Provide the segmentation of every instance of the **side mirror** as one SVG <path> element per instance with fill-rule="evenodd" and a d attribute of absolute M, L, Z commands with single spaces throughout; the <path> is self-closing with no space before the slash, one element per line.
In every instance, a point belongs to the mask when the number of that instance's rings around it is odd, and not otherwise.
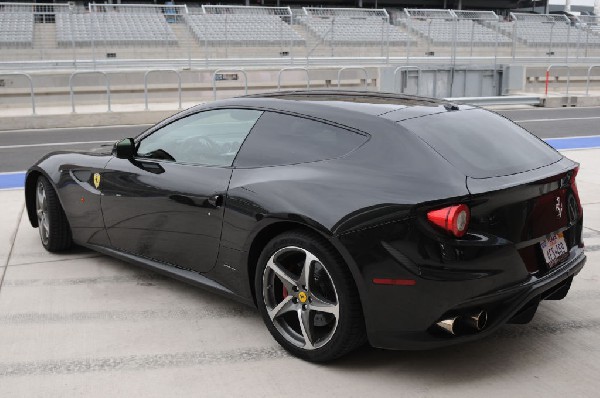
<path fill-rule="evenodd" d="M 135 141 L 131 138 L 126 138 L 114 144 L 113 153 L 115 157 L 122 159 L 130 159 L 134 157 L 135 153 Z"/>

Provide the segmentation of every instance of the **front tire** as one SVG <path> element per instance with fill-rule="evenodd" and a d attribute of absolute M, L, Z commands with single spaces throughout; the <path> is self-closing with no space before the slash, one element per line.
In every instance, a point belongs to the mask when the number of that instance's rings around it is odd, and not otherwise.
<path fill-rule="evenodd" d="M 255 288 L 258 308 L 268 329 L 277 342 L 293 355 L 309 361 L 324 362 L 339 358 L 365 343 L 365 330 L 361 304 L 354 281 L 346 265 L 336 251 L 317 235 L 302 231 L 292 231 L 277 236 L 266 245 L 259 259 L 255 279 Z"/>
<path fill-rule="evenodd" d="M 36 212 L 38 223 L 38 228 L 42 244 L 47 251 L 54 252 L 59 252 L 69 249 L 72 245 L 72 237 L 70 228 L 65 214 L 62 208 L 56 192 L 45 176 L 39 176 L 36 185 L 35 197 Z"/>

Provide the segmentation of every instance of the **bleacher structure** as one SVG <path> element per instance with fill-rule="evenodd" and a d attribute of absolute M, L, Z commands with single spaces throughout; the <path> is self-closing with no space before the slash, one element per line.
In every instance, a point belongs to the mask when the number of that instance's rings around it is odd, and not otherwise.
<path fill-rule="evenodd" d="M 59 46 L 90 46 L 92 42 L 104 45 L 136 45 L 176 45 L 177 40 L 170 26 L 167 18 L 176 18 L 179 14 L 178 6 L 168 7 L 169 13 L 166 8 L 140 5 L 106 5 L 90 4 L 89 12 L 81 13 L 56 13 L 56 38 Z"/>
<path fill-rule="evenodd" d="M 600 35 L 593 33 L 590 35 L 584 25 L 572 23 L 566 15 L 544 14 L 510 13 L 512 22 L 496 22 L 497 26 L 504 34 L 513 36 L 521 43 L 534 47 L 543 46 L 573 46 L 585 42 L 591 45 L 596 45 L 600 44 Z"/>
<path fill-rule="evenodd" d="M 303 45 L 305 39 L 290 27 L 292 13 L 289 7 L 256 7 L 234 6 L 219 6 L 203 5 L 200 13 L 191 12 L 183 17 L 191 31 L 200 44 L 221 44 L 253 46 L 284 45 Z"/>
<path fill-rule="evenodd" d="M 501 45 L 510 45 L 513 41 L 508 37 L 485 23 L 498 22 L 498 17 L 493 11 L 473 11 L 418 9 L 405 9 L 405 17 L 399 20 L 400 24 L 406 27 L 409 32 L 413 32 L 434 45 L 450 45 L 454 43 L 458 46 L 491 46 L 496 44 Z"/>
<path fill-rule="evenodd" d="M 595 34 L 600 35 L 600 16 L 578 16 L 580 22 L 578 26 L 582 29 Z"/>
<path fill-rule="evenodd" d="M 4 3 L 0 5 L 0 47 L 14 47 L 27 48 L 33 46 L 34 18 L 33 8 L 17 3 Z"/>
<path fill-rule="evenodd" d="M 321 8 L 303 7 L 304 15 L 299 16 L 297 20 L 306 27 L 309 33 L 318 37 L 321 41 L 331 45 L 374 44 L 388 43 L 393 44 L 405 43 L 410 38 L 407 34 L 389 23 L 389 15 L 385 9 L 355 9 L 333 8 Z"/>
<path fill-rule="evenodd" d="M 62 3 L 0 3 L 0 60 L 98 60 L 103 58 L 132 59 L 187 59 L 190 66 L 193 59 L 204 59 L 206 63 L 212 58 L 230 57 L 253 58 L 286 57 L 292 58 L 345 57 L 410 57 L 414 54 L 433 56 L 502 56 L 531 55 L 600 56 L 600 16 L 581 16 L 578 21 L 570 21 L 565 15 L 511 14 L 512 22 L 501 21 L 493 11 L 467 11 L 432 9 L 393 9 L 395 20 L 392 25 L 387 9 L 347 8 L 305 8 L 242 6 L 196 5 L 90 4 L 86 6 Z"/>

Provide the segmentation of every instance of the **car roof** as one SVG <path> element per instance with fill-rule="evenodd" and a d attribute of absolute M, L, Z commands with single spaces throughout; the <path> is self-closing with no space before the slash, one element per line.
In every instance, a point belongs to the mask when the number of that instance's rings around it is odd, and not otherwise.
<path fill-rule="evenodd" d="M 408 119 L 452 111 L 472 109 L 471 106 L 453 104 L 445 100 L 409 95 L 378 92 L 338 90 L 305 90 L 301 91 L 291 91 L 257 94 L 217 101 L 208 105 L 208 107 L 220 107 L 235 106 L 256 108 L 301 114 L 350 126 L 366 131 L 364 127 L 366 123 L 376 121 L 387 121 L 400 122 Z M 206 105 L 201 107 L 206 109 Z"/>

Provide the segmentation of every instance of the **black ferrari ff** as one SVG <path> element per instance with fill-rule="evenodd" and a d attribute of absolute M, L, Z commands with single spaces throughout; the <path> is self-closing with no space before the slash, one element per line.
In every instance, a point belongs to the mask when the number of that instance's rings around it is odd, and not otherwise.
<path fill-rule="evenodd" d="M 258 308 L 270 333 L 289 352 L 309 361 L 326 361 L 340 357 L 368 341 L 372 346 L 390 349 L 425 349 L 474 340 L 489 335 L 506 323 L 528 323 L 542 300 L 562 300 L 585 261 L 582 237 L 582 209 L 575 180 L 579 166 L 508 119 L 483 109 L 426 98 L 380 93 L 340 91 L 302 91 L 246 96 L 193 107 L 165 120 L 135 138 L 124 139 L 112 147 L 89 152 L 55 152 L 44 157 L 27 171 L 25 195 L 30 224 L 39 228 L 42 244 L 48 251 L 61 251 L 77 244 L 209 289 Z"/>

